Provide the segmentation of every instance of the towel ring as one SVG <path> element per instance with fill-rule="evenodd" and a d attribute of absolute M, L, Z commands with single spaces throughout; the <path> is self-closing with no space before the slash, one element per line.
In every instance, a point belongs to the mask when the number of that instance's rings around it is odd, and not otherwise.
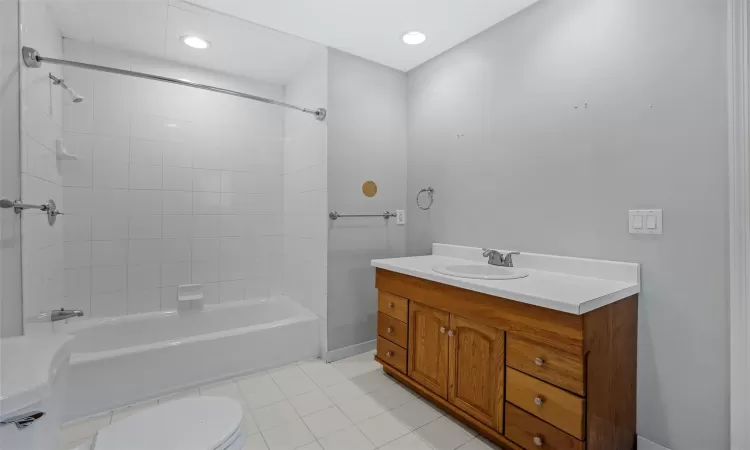
<path fill-rule="evenodd" d="M 429 187 L 425 189 L 421 189 L 417 195 L 416 200 L 418 207 L 422 210 L 429 210 L 431 207 L 434 201 L 434 189 L 431 187 Z M 427 193 L 429 197 L 429 204 L 425 207 L 423 207 L 420 203 L 420 197 L 422 193 Z"/>

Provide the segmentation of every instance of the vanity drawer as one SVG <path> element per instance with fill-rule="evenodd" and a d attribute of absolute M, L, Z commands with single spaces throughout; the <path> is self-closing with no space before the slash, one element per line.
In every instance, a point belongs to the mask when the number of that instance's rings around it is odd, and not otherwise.
<path fill-rule="evenodd" d="M 563 432 L 515 406 L 509 403 L 505 403 L 505 436 L 526 450 L 536 450 L 540 449 L 553 450 L 583 450 L 584 446 L 583 442 Z"/>
<path fill-rule="evenodd" d="M 377 325 L 378 329 L 378 335 L 406 349 L 408 341 L 408 328 L 407 324 L 382 313 L 379 313 Z"/>
<path fill-rule="evenodd" d="M 508 333 L 506 357 L 508 366 L 535 377 L 580 395 L 585 396 L 583 362 L 582 355 L 578 355 L 561 350 L 536 341 Z"/>
<path fill-rule="evenodd" d="M 380 291 L 378 298 L 378 310 L 383 313 L 396 319 L 402 322 L 408 323 L 408 299 L 391 294 L 390 293 Z"/>
<path fill-rule="evenodd" d="M 547 383 L 536 379 L 511 368 L 507 368 L 507 375 L 506 400 L 579 439 L 584 439 L 584 422 L 585 400 L 582 398 Z"/>
<path fill-rule="evenodd" d="M 407 360 L 407 351 L 403 348 L 379 336 L 377 337 L 377 355 L 379 359 L 392 366 L 402 372 L 406 374 Z"/>

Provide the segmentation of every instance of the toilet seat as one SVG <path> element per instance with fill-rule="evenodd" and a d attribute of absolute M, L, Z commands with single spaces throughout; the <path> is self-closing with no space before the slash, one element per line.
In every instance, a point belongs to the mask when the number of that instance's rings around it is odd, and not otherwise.
<path fill-rule="evenodd" d="M 219 397 L 198 397 L 173 401 L 128 417 L 99 431 L 92 450 L 223 450 L 237 447 L 234 445 L 242 436 L 243 411 L 239 403 L 231 399 Z"/>

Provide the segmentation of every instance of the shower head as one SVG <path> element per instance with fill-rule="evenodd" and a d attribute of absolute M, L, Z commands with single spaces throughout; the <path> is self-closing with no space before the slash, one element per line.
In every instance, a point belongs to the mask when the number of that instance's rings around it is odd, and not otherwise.
<path fill-rule="evenodd" d="M 74 90 L 69 88 L 68 91 L 72 99 L 72 102 L 77 103 L 81 103 L 84 99 L 84 97 L 80 95 L 75 91 Z"/>
<path fill-rule="evenodd" d="M 64 80 L 56 77 L 50 73 L 48 77 L 52 80 L 52 84 L 61 86 L 69 95 L 73 103 L 79 103 L 83 101 L 84 97 L 80 95 L 75 91 L 69 87 L 65 84 Z"/>

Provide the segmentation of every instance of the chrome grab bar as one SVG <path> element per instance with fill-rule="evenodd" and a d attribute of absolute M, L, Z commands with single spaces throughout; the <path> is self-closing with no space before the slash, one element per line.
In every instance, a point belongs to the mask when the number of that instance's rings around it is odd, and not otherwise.
<path fill-rule="evenodd" d="M 381 217 L 385 219 L 395 218 L 398 214 L 387 211 L 381 214 L 341 214 L 336 211 L 331 211 L 329 214 L 329 218 L 332 220 L 337 220 L 338 218 L 357 217 Z"/>
<path fill-rule="evenodd" d="M 37 209 L 47 213 L 48 219 L 48 223 L 52 226 L 56 220 L 56 216 L 65 214 L 57 210 L 56 202 L 51 199 L 45 204 L 39 205 L 29 204 L 23 203 L 19 200 L 13 201 L 6 199 L 0 199 L 0 208 L 8 209 L 9 208 L 13 208 L 16 214 L 20 214 L 23 210 L 30 209 Z"/>

